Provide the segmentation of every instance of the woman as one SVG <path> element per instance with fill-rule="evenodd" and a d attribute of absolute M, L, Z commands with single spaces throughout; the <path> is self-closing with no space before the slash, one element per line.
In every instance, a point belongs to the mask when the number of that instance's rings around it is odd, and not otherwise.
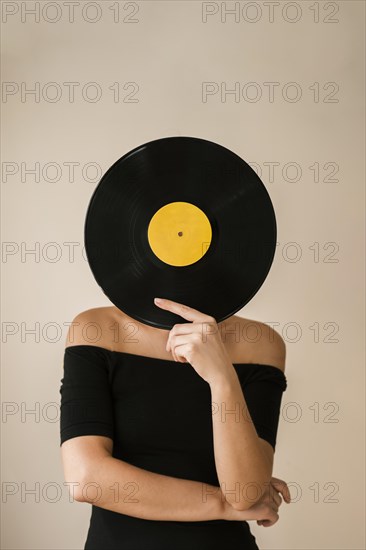
<path fill-rule="evenodd" d="M 61 381 L 61 448 L 65 479 L 74 489 L 74 499 L 92 504 L 92 511 L 85 549 L 158 550 L 259 549 L 246 520 L 257 520 L 258 524 L 269 526 L 276 522 L 282 494 L 286 502 L 290 502 L 289 490 L 282 481 L 272 477 L 273 459 L 282 393 L 288 385 L 284 374 L 285 346 L 282 338 L 265 324 L 233 316 L 220 323 L 201 312 L 169 300 L 163 300 L 158 306 L 178 314 L 189 322 L 175 325 L 171 331 L 158 329 L 136 321 L 116 307 L 95 308 L 77 315 L 69 329 L 64 358 L 64 375 Z"/>

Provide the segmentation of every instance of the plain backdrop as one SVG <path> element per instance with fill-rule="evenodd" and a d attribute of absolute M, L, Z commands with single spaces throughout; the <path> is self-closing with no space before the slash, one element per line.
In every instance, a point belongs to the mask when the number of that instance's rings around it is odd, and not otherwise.
<path fill-rule="evenodd" d="M 260 548 L 275 550 L 360 550 L 365 548 L 365 436 L 365 286 L 364 210 L 365 204 L 365 64 L 365 3 L 361 1 L 236 2 L 154 1 L 131 2 L 76 2 L 73 9 L 65 2 L 2 2 L 2 311 L 2 549 L 81 549 L 85 540 L 91 511 L 90 505 L 70 501 L 63 475 L 59 443 L 59 391 L 67 326 L 79 311 L 111 304 L 93 279 L 83 248 L 83 229 L 88 202 L 101 176 L 119 157 L 140 144 L 166 136 L 183 135 L 209 139 L 233 150 L 257 170 L 272 199 L 278 223 L 277 250 L 269 275 L 258 293 L 238 315 L 274 324 L 287 343 L 287 389 L 283 397 L 273 473 L 288 482 L 294 502 L 280 506 L 280 519 L 271 529 L 249 524 Z"/>

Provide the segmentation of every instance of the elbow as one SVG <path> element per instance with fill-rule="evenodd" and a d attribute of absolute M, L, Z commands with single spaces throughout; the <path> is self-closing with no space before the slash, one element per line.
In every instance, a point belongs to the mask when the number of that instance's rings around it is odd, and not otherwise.
<path fill-rule="evenodd" d="M 238 501 L 233 501 L 229 502 L 232 508 L 238 511 L 246 511 L 248 510 L 255 505 L 257 501 L 240 499 L 242 500 Z"/>
<path fill-rule="evenodd" d="M 86 477 L 81 476 L 77 473 L 73 474 L 69 472 L 67 476 L 65 476 L 65 483 L 68 487 L 71 500 L 74 500 L 78 502 L 88 502 L 87 495 L 88 497 L 88 482 L 86 481 Z"/>
<path fill-rule="evenodd" d="M 232 508 L 239 511 L 244 511 L 248 510 L 255 505 L 262 499 L 264 494 L 268 489 L 270 481 L 266 481 L 262 483 L 252 482 L 245 484 L 243 490 L 241 491 L 230 492 L 229 494 L 225 495 L 225 498 Z"/>
<path fill-rule="evenodd" d="M 65 478 L 65 483 L 68 487 L 70 498 L 75 501 L 80 502 L 87 502 L 85 486 L 85 482 L 76 476 L 71 479 L 70 477 Z"/>
<path fill-rule="evenodd" d="M 79 502 L 88 502 L 87 498 L 88 494 L 88 481 L 89 476 L 78 467 L 72 467 L 68 464 L 64 464 L 64 473 L 65 485 L 67 485 L 69 491 L 70 499 Z"/>
<path fill-rule="evenodd" d="M 238 511 L 244 511 L 248 510 L 257 503 L 252 500 L 240 499 L 241 500 L 237 501 L 230 499 L 225 499 L 228 501 L 232 508 Z"/>
<path fill-rule="evenodd" d="M 105 459 L 111 458 L 112 446 L 112 439 L 103 439 L 99 436 L 95 437 L 89 436 L 87 437 L 74 437 L 62 443 L 61 448 L 61 455 L 64 472 L 64 478 L 69 488 L 70 494 L 73 500 L 94 504 L 100 501 L 102 496 L 101 492 L 101 472 L 103 472 Z"/>
<path fill-rule="evenodd" d="M 82 490 L 81 492 L 77 490 L 74 495 L 74 500 L 78 502 L 89 502 L 84 498 Z"/>
<path fill-rule="evenodd" d="M 101 496 L 101 489 L 100 484 L 97 480 L 95 469 L 92 469 L 90 464 L 89 467 L 79 471 L 77 477 L 76 475 L 77 483 L 75 491 L 74 498 L 77 502 L 81 502 L 85 503 L 94 504 L 100 500 Z"/>
<path fill-rule="evenodd" d="M 86 475 L 79 475 L 77 478 L 77 483 L 74 498 L 77 502 L 89 502 L 88 499 L 88 494 L 92 492 L 92 490 L 87 488 L 89 487 L 87 479 L 88 479 Z"/>
<path fill-rule="evenodd" d="M 101 472 L 105 466 L 105 461 L 99 460 L 89 461 L 83 472 L 79 472 L 78 478 L 78 483 L 76 488 L 74 497 L 76 501 L 86 503 L 97 505 L 101 505 L 103 495 L 102 486 L 102 479 L 100 475 Z M 110 458 L 109 454 L 107 458 Z"/>

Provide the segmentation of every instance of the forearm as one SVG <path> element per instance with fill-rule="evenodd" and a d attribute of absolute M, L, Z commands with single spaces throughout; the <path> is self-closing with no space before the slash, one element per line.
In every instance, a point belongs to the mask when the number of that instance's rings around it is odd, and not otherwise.
<path fill-rule="evenodd" d="M 92 504 L 108 510 L 144 519 L 175 521 L 201 521 L 219 519 L 224 518 L 226 507 L 225 500 L 219 487 L 191 480 L 176 478 L 159 474 L 145 470 L 110 456 L 100 459 L 90 471 L 78 493 L 82 495 L 78 500 Z M 90 484 L 87 489 L 86 484 Z"/>
<path fill-rule="evenodd" d="M 233 365 L 227 372 L 226 376 L 210 384 L 212 401 L 214 453 L 217 473 L 224 496 L 232 506 L 242 510 L 248 510 L 262 495 L 268 486 L 272 474 L 266 457 L 261 447 L 259 439 L 244 398 L 240 383 Z"/>

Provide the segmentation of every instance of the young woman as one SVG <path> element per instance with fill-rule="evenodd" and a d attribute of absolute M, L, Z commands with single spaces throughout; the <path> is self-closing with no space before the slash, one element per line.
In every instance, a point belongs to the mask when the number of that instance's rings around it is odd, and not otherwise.
<path fill-rule="evenodd" d="M 273 461 L 282 395 L 287 386 L 285 374 L 285 345 L 280 335 L 264 323 L 233 316 L 220 323 L 201 312 L 169 300 L 155 305 L 179 314 L 187 323 L 176 324 L 171 331 L 158 329 L 136 321 L 115 306 L 90 309 L 76 316 L 69 329 L 64 356 L 64 370 L 61 382 L 61 449 L 65 477 L 76 500 L 93 504 L 84 550 L 240 550 L 257 550 L 258 546 L 247 521 L 256 520 L 259 525 L 271 526 L 278 520 L 278 509 L 283 500 L 290 502 L 288 487 L 283 481 L 272 477 Z"/>

